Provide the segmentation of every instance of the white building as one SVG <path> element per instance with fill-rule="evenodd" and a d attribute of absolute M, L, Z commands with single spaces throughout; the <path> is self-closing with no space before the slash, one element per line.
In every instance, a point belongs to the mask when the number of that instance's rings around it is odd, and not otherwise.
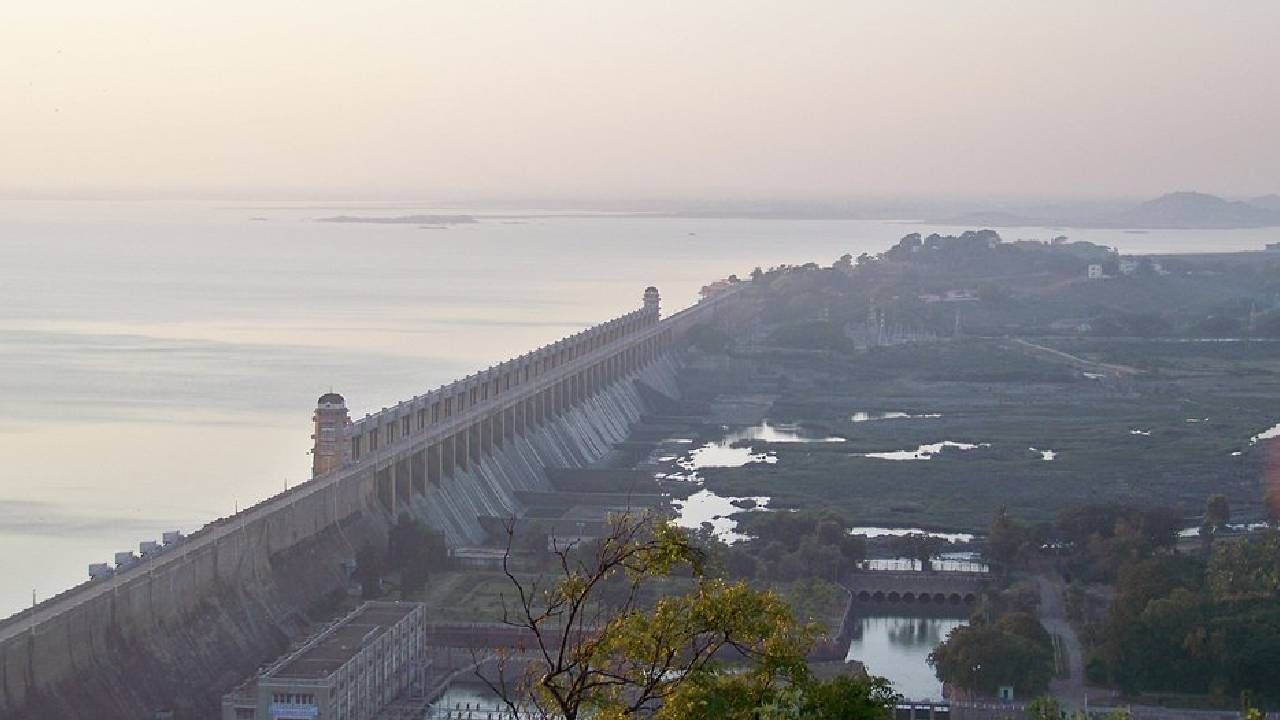
<path fill-rule="evenodd" d="M 420 677 L 426 666 L 425 631 L 425 607 L 422 603 L 399 602 L 366 602 L 357 609 L 225 696 L 222 702 L 222 720 L 369 720 Z"/>

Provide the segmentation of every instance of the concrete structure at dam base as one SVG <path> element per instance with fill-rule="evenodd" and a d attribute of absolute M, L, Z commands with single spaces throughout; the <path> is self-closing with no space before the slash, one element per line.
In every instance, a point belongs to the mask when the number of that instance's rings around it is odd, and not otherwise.
<path fill-rule="evenodd" d="M 315 717 L 330 720 L 369 720 L 414 683 L 425 686 L 428 662 L 425 645 L 425 609 L 421 603 L 393 602 L 367 602 L 223 697 L 221 720 L 308 720 Z"/>
<path fill-rule="evenodd" d="M 404 512 L 443 533 L 450 547 L 478 547 L 491 541 L 496 528 L 542 498 L 578 497 L 584 504 L 624 502 L 634 487 L 586 487 L 573 473 L 605 465 L 644 415 L 681 394 L 677 375 L 686 334 L 700 324 L 736 322 L 746 308 L 735 290 L 722 292 L 667 318 L 660 318 L 657 290 L 649 288 L 640 309 L 356 421 L 347 421 L 346 399 L 334 393 L 321 397 L 315 417 L 315 478 L 229 517 L 217 519 L 187 538 L 108 577 L 90 581 L 0 622 L 0 716 L 8 720 L 133 720 L 171 713 L 175 720 L 218 717 L 222 695 L 346 606 L 352 562 L 364 544 L 385 544 L 390 525 Z M 587 500 L 584 496 L 601 491 L 616 493 L 611 500 Z"/>

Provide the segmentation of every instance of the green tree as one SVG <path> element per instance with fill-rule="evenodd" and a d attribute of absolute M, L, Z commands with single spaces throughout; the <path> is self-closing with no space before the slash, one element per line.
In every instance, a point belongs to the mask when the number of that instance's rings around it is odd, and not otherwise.
<path fill-rule="evenodd" d="M 891 545 L 897 554 L 904 557 L 919 561 L 923 570 L 928 571 L 933 571 L 933 558 L 949 543 L 945 540 L 919 532 L 891 538 Z"/>
<path fill-rule="evenodd" d="M 1203 522 L 1204 527 L 1209 528 L 1211 532 L 1216 532 L 1226 527 L 1230 520 L 1231 514 L 1229 504 L 1225 496 L 1221 494 L 1213 494 L 1207 499 Z"/>
<path fill-rule="evenodd" d="M 999 566 L 1002 570 L 1006 570 L 1015 563 L 1020 554 L 1024 543 L 1025 529 L 1022 525 L 1012 518 L 1005 507 L 1000 507 L 995 513 L 987 539 L 987 557 Z"/>
<path fill-rule="evenodd" d="M 991 624 L 980 619 L 952 631 L 946 640 L 928 657 L 939 679 L 966 691 L 993 696 L 1001 686 L 1011 686 L 1022 695 L 1040 693 L 1046 689 L 1055 669 L 1053 645 L 1049 635 L 1035 618 L 1023 613 L 1012 613 Z"/>
<path fill-rule="evenodd" d="M 888 720 L 893 716 L 891 708 L 901 700 L 885 679 L 841 676 L 825 681 L 817 681 L 810 677 L 791 684 L 766 683 L 734 673 L 721 672 L 690 684 L 656 716 L 661 720 Z"/>
<path fill-rule="evenodd" d="M 1194 586 L 1198 567 L 1181 558 L 1170 556 L 1159 556 L 1126 563 L 1118 569 L 1114 596 L 1099 648 L 1112 680 L 1127 692 L 1139 690 L 1151 680 L 1176 671 L 1169 669 L 1185 657 L 1180 650 L 1169 656 L 1170 648 L 1178 643 L 1181 638 L 1157 637 L 1153 634 L 1150 615 L 1144 620 L 1144 613 L 1152 602 L 1168 595 L 1176 588 Z M 1162 614 L 1170 620 L 1182 613 L 1170 610 Z"/>
<path fill-rule="evenodd" d="M 1051 696 L 1045 695 L 1033 699 L 1025 706 L 1025 718 L 1029 720 L 1064 720 L 1067 716 L 1061 704 L 1057 699 Z"/>
<path fill-rule="evenodd" d="M 826 519 L 818 523 L 816 530 L 816 535 L 818 542 L 824 545 L 840 545 L 848 534 L 843 523 L 833 519 Z"/>
<path fill-rule="evenodd" d="M 846 716 L 864 720 L 885 720 L 893 697 L 882 682 L 819 683 L 810 675 L 805 658 L 817 635 L 814 626 L 796 623 L 788 606 L 774 593 L 704 575 L 706 552 L 684 531 L 651 513 L 628 513 L 610 518 L 610 533 L 580 552 L 574 547 L 556 550 L 555 572 L 530 580 L 517 577 L 503 564 L 514 593 L 504 603 L 506 622 L 528 636 L 533 660 L 507 654 L 500 657 L 496 678 L 484 678 L 516 717 L 610 720 L 634 717 L 685 718 L 847 717 L 829 714 L 789 715 L 828 705 L 837 708 L 860 708 L 861 715 Z M 651 604 L 641 602 L 647 590 L 671 575 L 687 576 L 694 588 L 684 594 L 664 595 Z M 600 602 L 600 589 L 610 582 L 620 582 L 628 590 L 613 602 Z M 731 652 L 741 660 L 730 673 L 716 656 Z"/>
<path fill-rule="evenodd" d="M 1207 569 L 1208 584 L 1214 598 L 1220 601 L 1228 601 L 1246 599 L 1280 599 L 1280 531 L 1272 529 L 1238 542 L 1220 543 L 1214 547 Z"/>
<path fill-rule="evenodd" d="M 865 559 L 867 542 L 865 537 L 860 535 L 846 535 L 842 540 L 840 546 L 841 553 L 848 564 L 853 564 Z"/>

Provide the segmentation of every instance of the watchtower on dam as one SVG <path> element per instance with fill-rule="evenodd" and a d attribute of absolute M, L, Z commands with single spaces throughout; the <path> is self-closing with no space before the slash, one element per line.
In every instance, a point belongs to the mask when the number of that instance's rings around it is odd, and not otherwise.
<path fill-rule="evenodd" d="M 490 537 L 494 519 L 521 515 L 527 498 L 555 494 L 554 476 L 593 466 L 622 443 L 653 401 L 680 395 L 674 352 L 692 327 L 739 318 L 743 304 L 736 290 L 720 292 L 668 317 L 661 317 L 659 291 L 650 287 L 638 309 L 358 419 L 350 418 L 346 398 L 334 391 L 320 396 L 313 418 L 313 478 L 233 515 L 215 520 L 188 537 L 102 579 L 89 581 L 0 622 L 0 716 L 12 720 L 58 717 L 108 720 L 151 716 L 158 709 L 177 709 L 179 716 L 205 716 L 194 708 L 216 709 L 221 694 L 267 659 L 279 656 L 349 583 L 350 564 L 363 544 L 382 543 L 395 519 L 406 512 L 441 532 L 451 547 L 476 546 Z"/>
<path fill-rule="evenodd" d="M 313 460 L 312 477 L 317 477 L 344 467 L 348 461 L 346 434 L 351 423 L 343 395 L 331 391 L 319 397 L 313 418 L 314 430 L 312 437 L 314 443 L 312 452 Z"/>

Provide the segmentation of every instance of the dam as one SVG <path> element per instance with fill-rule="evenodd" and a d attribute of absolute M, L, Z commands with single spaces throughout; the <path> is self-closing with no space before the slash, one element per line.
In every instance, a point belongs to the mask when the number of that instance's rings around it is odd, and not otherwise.
<path fill-rule="evenodd" d="M 283 651 L 313 624 L 332 616 L 345 589 L 355 552 L 366 543 L 381 542 L 399 514 L 409 513 L 443 534 L 451 548 L 475 546 L 490 538 L 494 522 L 521 515 L 525 499 L 555 492 L 553 476 L 589 467 L 622 443 L 656 397 L 678 397 L 677 352 L 692 327 L 731 320 L 744 306 L 735 288 L 722 288 L 689 308 L 663 318 L 657 288 L 649 287 L 639 309 L 356 420 L 349 420 L 345 397 L 333 392 L 320 397 L 314 418 L 313 478 L 231 516 L 212 521 L 196 532 L 106 576 L 91 580 L 0 622 L 0 716 L 7 719 L 84 718 L 216 717 L 221 693 Z"/>

